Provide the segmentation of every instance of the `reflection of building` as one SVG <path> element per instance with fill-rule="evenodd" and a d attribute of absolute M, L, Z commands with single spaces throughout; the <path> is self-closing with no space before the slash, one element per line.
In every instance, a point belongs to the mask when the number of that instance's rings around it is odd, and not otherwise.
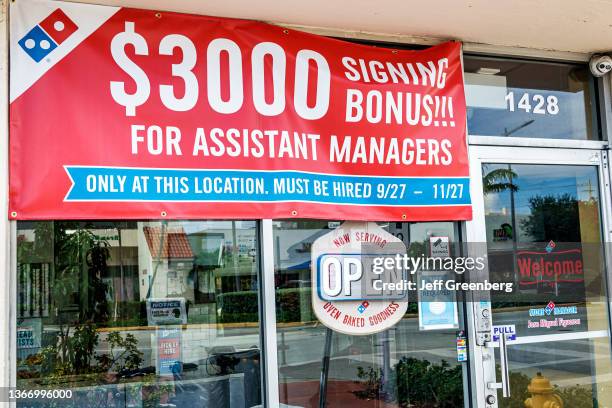
<path fill-rule="evenodd" d="M 139 254 L 140 276 L 140 299 L 144 300 L 148 297 L 154 297 L 158 298 L 178 296 L 193 301 L 193 286 L 189 284 L 189 274 L 193 267 L 194 261 L 194 255 L 187 235 L 182 227 L 155 226 L 155 227 L 144 226 L 138 228 L 139 234 L 139 243 L 146 240 L 146 245 L 138 245 L 142 249 Z"/>
<path fill-rule="evenodd" d="M 220 292 L 250 290 L 256 286 L 255 274 L 256 260 L 256 247 L 254 230 L 250 229 L 245 229 L 240 221 L 221 221 L 212 225 L 206 222 L 196 223 L 193 228 L 188 231 L 188 239 L 194 254 L 193 269 L 190 282 L 194 290 L 195 304 L 215 302 L 215 294 Z"/>
<path fill-rule="evenodd" d="M 253 279 L 255 266 L 254 237 L 251 231 L 235 228 L 229 223 L 213 229 L 203 225 L 187 232 L 182 226 L 161 226 L 157 222 L 153 227 L 139 222 L 138 233 L 140 275 L 139 282 L 141 300 L 151 297 L 183 297 L 191 304 L 215 302 L 215 293 L 225 288 L 235 290 L 250 290 L 255 284 Z M 150 294 L 148 288 L 153 285 Z"/>
<path fill-rule="evenodd" d="M 316 239 L 329 231 L 325 229 L 308 229 L 286 230 L 279 229 L 276 233 L 275 240 L 276 249 L 279 255 L 277 262 L 277 267 L 281 272 L 281 282 L 276 283 L 282 287 L 301 287 L 305 284 L 310 285 L 310 276 L 311 248 L 312 244 Z"/>

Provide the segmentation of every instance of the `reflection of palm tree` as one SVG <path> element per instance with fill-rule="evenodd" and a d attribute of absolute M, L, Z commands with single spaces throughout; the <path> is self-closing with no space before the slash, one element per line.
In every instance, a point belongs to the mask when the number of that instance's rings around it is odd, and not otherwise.
<path fill-rule="evenodd" d="M 507 167 L 503 167 L 491 170 L 483 176 L 483 191 L 484 195 L 491 193 L 500 193 L 508 190 L 510 193 L 510 205 L 511 229 L 512 233 L 510 236 L 512 240 L 512 245 L 513 249 L 512 253 L 513 259 L 513 269 L 516 268 L 517 262 L 516 258 L 517 244 L 517 236 L 515 208 L 515 200 L 514 193 L 518 191 L 518 185 L 514 184 L 514 179 L 518 177 L 517 173 L 513 171 L 509 163 Z M 515 286 L 518 287 L 518 275 L 515 269 L 513 274 L 514 276 Z M 487 166 L 483 164 L 483 170 L 487 170 Z"/>
<path fill-rule="evenodd" d="M 499 193 L 508 190 L 512 192 L 518 191 L 518 186 L 514 184 L 513 179 L 519 176 L 509 167 L 507 168 L 499 168 L 491 170 L 483 176 L 483 191 L 485 195 L 489 193 Z"/>

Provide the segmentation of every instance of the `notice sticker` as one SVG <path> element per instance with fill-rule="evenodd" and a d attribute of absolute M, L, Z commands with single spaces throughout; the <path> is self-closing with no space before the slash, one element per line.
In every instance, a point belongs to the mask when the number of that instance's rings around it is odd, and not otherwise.
<path fill-rule="evenodd" d="M 430 244 L 430 251 L 431 257 L 436 257 L 445 258 L 450 256 L 450 246 L 449 237 L 445 236 L 433 236 L 429 238 Z"/>

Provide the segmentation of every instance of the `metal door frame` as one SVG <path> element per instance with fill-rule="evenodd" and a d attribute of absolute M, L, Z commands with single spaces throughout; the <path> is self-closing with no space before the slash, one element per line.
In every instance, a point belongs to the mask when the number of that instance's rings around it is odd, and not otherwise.
<path fill-rule="evenodd" d="M 610 189 L 610 173 L 607 149 L 593 149 L 591 145 L 572 148 L 532 147 L 478 145 L 470 145 L 469 158 L 471 179 L 470 184 L 473 213 L 473 219 L 465 223 L 465 238 L 467 243 L 486 242 L 486 232 L 482 175 L 482 163 L 577 165 L 597 166 L 599 179 L 600 213 L 602 241 L 612 243 L 612 197 Z M 480 408 L 497 408 L 498 394 L 497 390 L 489 388 L 489 383 L 495 383 L 499 381 L 495 374 L 495 349 L 499 344 L 490 342 L 485 346 L 477 345 L 476 330 L 481 309 L 476 306 L 476 301 L 466 306 L 467 313 L 468 337 L 470 356 L 470 375 L 472 406 Z M 609 337 L 611 320 L 609 290 L 612 282 L 610 278 L 610 254 L 606 252 L 605 257 L 608 303 L 608 330 L 551 335 L 546 336 L 545 341 L 560 341 L 574 339 Z M 542 336 L 526 336 L 508 344 L 526 344 L 537 341 L 542 341 Z M 496 402 L 486 401 L 492 394 Z M 490 312 L 487 320 L 491 321 Z"/>

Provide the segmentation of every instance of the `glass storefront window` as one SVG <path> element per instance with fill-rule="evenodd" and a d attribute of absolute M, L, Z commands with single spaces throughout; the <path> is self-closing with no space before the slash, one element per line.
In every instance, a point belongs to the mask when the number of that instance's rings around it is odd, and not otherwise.
<path fill-rule="evenodd" d="M 311 246 L 315 240 L 341 224 L 337 222 L 307 220 L 275 221 L 274 230 L 278 360 L 279 390 L 280 402 L 292 407 L 315 408 L 320 406 L 320 381 L 326 341 L 331 341 L 331 346 L 325 407 L 463 407 L 464 388 L 463 373 L 467 366 L 457 362 L 456 331 L 447 329 L 427 331 L 420 330 L 416 295 L 409 295 L 409 309 L 400 323 L 385 332 L 364 336 L 352 336 L 330 331 L 317 320 L 311 307 Z M 452 243 L 458 243 L 457 224 L 450 222 L 427 223 L 380 223 L 382 227 L 403 241 L 411 255 L 417 255 L 423 252 L 430 236 L 448 236 Z"/>
<path fill-rule="evenodd" d="M 38 407 L 57 406 L 151 407 L 156 406 L 253 407 L 261 404 L 261 351 L 260 340 L 258 252 L 256 221 L 206 221 L 90 222 L 56 221 L 52 222 L 19 222 L 17 228 L 17 388 L 21 390 L 50 389 L 71 390 L 72 398 L 52 400 L 19 400 L 18 406 Z"/>
<path fill-rule="evenodd" d="M 584 140 L 601 140 L 598 128 L 595 82 L 586 65 L 535 62 L 507 59 L 465 56 L 464 65 L 468 122 L 468 131 L 471 135 Z"/>

